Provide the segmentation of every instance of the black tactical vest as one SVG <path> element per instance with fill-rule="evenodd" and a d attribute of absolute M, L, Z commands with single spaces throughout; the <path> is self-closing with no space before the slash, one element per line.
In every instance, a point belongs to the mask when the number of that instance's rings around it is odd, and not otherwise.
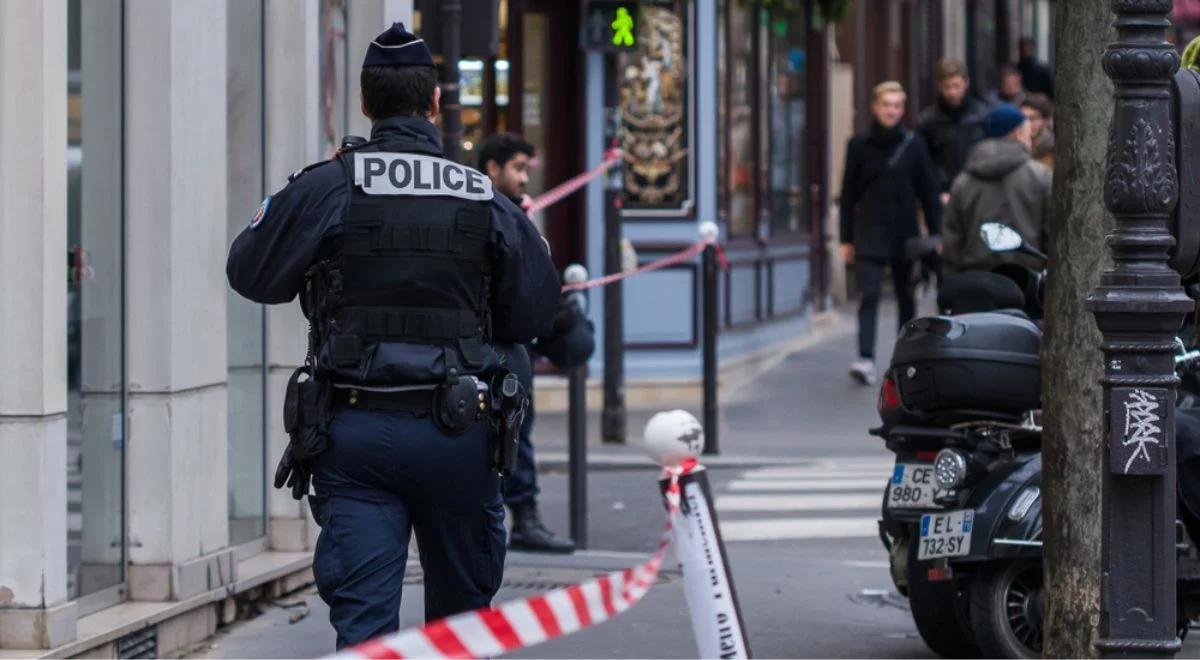
<path fill-rule="evenodd" d="M 490 346 L 490 274 L 491 270 L 490 215 L 491 183 L 484 174 L 453 162 L 427 154 L 404 152 L 405 142 L 383 139 L 343 152 L 339 157 L 347 177 L 349 203 L 340 250 L 327 271 L 328 288 L 317 295 L 317 374 L 339 383 L 381 387 L 439 383 L 456 375 L 485 372 L 495 358 Z"/>

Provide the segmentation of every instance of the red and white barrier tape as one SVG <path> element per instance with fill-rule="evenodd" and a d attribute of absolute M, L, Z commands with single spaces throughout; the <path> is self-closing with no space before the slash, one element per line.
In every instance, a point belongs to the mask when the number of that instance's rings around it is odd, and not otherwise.
<path fill-rule="evenodd" d="M 609 150 L 605 155 L 605 160 L 599 165 L 568 180 L 535 198 L 526 210 L 527 214 L 533 214 L 559 201 L 575 192 L 597 177 L 602 175 L 618 163 L 622 157 L 620 150 Z"/>
<path fill-rule="evenodd" d="M 669 543 L 673 518 L 679 510 L 681 499 L 679 478 L 698 467 L 693 458 L 678 467 L 665 470 L 669 480 L 666 493 L 668 512 L 665 532 L 656 552 L 644 564 L 529 598 L 507 602 L 500 605 L 455 615 L 429 624 L 372 640 L 345 650 L 336 658 L 398 659 L 405 658 L 485 658 L 531 646 L 607 621 L 633 606 L 647 593 L 656 580 Z"/>
<path fill-rule="evenodd" d="M 707 246 L 712 245 L 716 250 L 717 256 L 723 270 L 728 269 L 728 262 L 720 245 L 712 241 L 700 241 L 680 251 L 644 265 L 630 271 L 625 271 L 581 282 L 564 285 L 561 292 L 567 292 L 601 287 L 638 275 L 658 270 L 687 260 L 704 251 Z"/>

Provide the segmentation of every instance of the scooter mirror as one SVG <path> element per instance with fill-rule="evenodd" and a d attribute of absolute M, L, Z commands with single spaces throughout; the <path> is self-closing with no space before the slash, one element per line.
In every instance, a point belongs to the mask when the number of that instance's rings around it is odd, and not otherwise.
<path fill-rule="evenodd" d="M 984 222 L 980 229 L 980 236 L 989 249 L 995 252 L 1008 252 L 1020 249 L 1024 242 L 1020 234 L 1009 226 L 1000 222 Z"/>

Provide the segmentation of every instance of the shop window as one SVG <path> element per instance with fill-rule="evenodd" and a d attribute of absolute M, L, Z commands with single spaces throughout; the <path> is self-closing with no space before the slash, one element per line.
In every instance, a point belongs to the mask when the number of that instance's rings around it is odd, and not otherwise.
<path fill-rule="evenodd" d="M 770 169 L 768 180 L 770 193 L 772 234 L 807 231 L 806 180 L 806 69 L 807 61 L 805 16 L 800 12 L 794 15 L 775 17 L 771 19 L 770 73 L 766 87 L 769 94 L 770 119 L 769 123 Z"/>
<path fill-rule="evenodd" d="M 264 308 L 242 297 L 231 289 L 227 291 L 228 500 L 230 545 L 243 545 L 266 536 L 266 500 L 265 427 Z M 227 31 L 227 240 L 231 243 L 253 217 L 265 194 L 264 157 L 264 108 L 263 51 L 264 0 L 242 0 L 229 4 Z"/>
<path fill-rule="evenodd" d="M 68 458 L 66 467 L 68 496 L 67 579 L 69 599 L 78 599 L 82 614 L 121 599 L 125 557 L 125 363 L 123 311 L 124 222 L 123 217 L 123 135 L 122 2 L 116 0 L 68 1 L 68 137 L 67 238 L 63 265 L 68 271 L 67 316 Z"/>
<path fill-rule="evenodd" d="M 621 147 L 628 156 L 624 170 L 625 208 L 631 210 L 682 210 L 689 200 L 690 170 L 689 82 L 691 61 L 688 42 L 688 11 L 686 3 L 676 0 L 642 4 L 637 25 L 636 51 L 623 56 L 620 70 Z"/>
<path fill-rule="evenodd" d="M 352 96 L 357 99 L 357 84 L 355 88 L 355 94 L 351 95 L 348 61 L 347 25 L 348 21 L 347 0 L 321 0 L 319 25 L 320 35 L 319 45 L 320 117 L 320 157 L 328 157 L 339 147 L 341 138 L 349 133 L 350 101 Z"/>
<path fill-rule="evenodd" d="M 732 236 L 754 235 L 756 227 L 755 183 L 756 162 L 755 153 L 753 92 L 754 48 L 753 11 L 732 2 L 727 8 L 727 20 L 728 68 L 725 107 L 728 154 L 728 167 L 725 185 L 727 189 L 729 232 Z"/>

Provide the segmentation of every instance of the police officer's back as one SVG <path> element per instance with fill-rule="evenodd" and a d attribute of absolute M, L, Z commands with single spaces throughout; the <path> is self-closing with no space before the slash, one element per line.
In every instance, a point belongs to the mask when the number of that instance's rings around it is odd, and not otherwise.
<path fill-rule="evenodd" d="M 338 648 L 396 629 L 410 530 L 416 530 L 424 573 L 427 620 L 487 605 L 500 585 L 505 540 L 492 426 L 506 365 L 494 345 L 530 341 L 548 328 L 559 305 L 559 281 L 543 241 L 522 213 L 504 195 L 494 195 L 486 175 L 442 158 L 437 129 L 427 118 L 436 115 L 439 97 L 432 58 L 425 44 L 396 24 L 369 46 L 362 75 L 363 111 L 373 122 L 371 139 L 292 175 L 286 187 L 268 199 L 231 248 L 226 272 L 234 289 L 257 303 L 286 303 L 299 296 L 312 328 L 307 366 L 292 376 L 284 418 L 292 441 L 277 473 L 277 488 L 285 479 L 299 499 L 312 481 L 311 509 L 322 529 L 314 559 L 314 576 L 338 634 Z"/>

